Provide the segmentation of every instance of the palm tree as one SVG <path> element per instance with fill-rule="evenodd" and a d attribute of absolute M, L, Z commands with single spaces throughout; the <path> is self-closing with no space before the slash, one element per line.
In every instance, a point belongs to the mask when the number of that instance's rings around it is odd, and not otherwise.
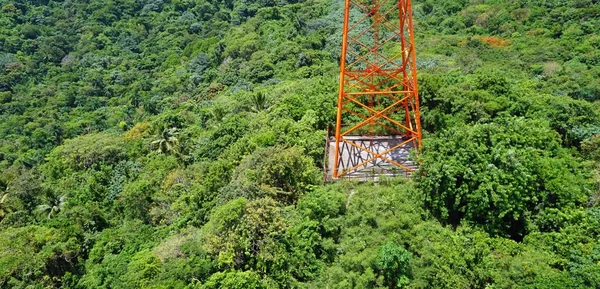
<path fill-rule="evenodd" d="M 37 209 L 44 214 L 47 213 L 48 219 L 51 219 L 52 216 L 60 212 L 63 208 L 66 202 L 66 196 L 64 195 L 60 196 L 56 195 L 52 196 L 47 199 L 47 204 L 43 204 L 38 206 Z"/>
<path fill-rule="evenodd" d="M 258 93 L 252 94 L 251 101 L 252 106 L 251 108 L 254 112 L 258 112 L 263 110 L 267 110 L 269 107 L 269 102 L 267 97 L 264 93 L 260 92 L 256 92 Z"/>
<path fill-rule="evenodd" d="M 8 200 L 10 195 L 7 190 L 8 190 L 8 187 L 5 191 L 0 194 L 0 220 L 4 219 L 4 218 L 7 214 L 11 212 L 11 208 L 8 205 Z"/>
<path fill-rule="evenodd" d="M 164 129 L 159 138 L 151 143 L 152 146 L 155 146 L 157 151 L 166 154 L 172 152 L 179 154 L 179 141 L 178 137 L 179 133 L 177 128 Z"/>

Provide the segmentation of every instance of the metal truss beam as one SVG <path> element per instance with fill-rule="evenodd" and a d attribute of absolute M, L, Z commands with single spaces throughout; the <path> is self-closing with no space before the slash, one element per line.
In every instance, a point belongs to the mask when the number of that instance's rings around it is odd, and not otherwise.
<path fill-rule="evenodd" d="M 420 149 L 422 140 L 418 91 L 416 57 L 411 0 L 345 0 L 345 6 L 337 116 L 335 134 L 335 147 L 332 172 L 333 179 L 337 179 L 367 167 L 396 167 L 408 172 L 415 171 L 415 166 L 393 157 L 399 155 L 395 150 Z M 369 144 L 365 143 L 365 137 L 375 139 L 383 136 L 400 137 L 401 141 L 392 144 L 388 141 L 382 142 L 388 147 L 376 148 L 382 144 L 372 140 Z"/>

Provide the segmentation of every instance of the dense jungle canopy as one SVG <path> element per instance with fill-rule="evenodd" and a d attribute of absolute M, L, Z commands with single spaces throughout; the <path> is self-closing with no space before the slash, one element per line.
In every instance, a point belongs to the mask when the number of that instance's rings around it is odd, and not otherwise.
<path fill-rule="evenodd" d="M 326 128 L 335 121 L 343 4 L 339 0 L 0 0 L 0 288 L 449 288 L 600 288 L 600 4 L 599 0 L 413 0 L 424 138 L 420 172 L 411 178 L 388 179 L 378 183 L 322 182 Z"/>

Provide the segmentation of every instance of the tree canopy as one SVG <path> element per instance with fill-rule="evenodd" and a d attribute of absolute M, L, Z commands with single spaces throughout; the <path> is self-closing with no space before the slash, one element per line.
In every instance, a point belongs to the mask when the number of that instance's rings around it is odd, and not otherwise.
<path fill-rule="evenodd" d="M 382 179 L 378 184 L 343 181 L 332 184 L 323 183 L 327 127 L 335 122 L 344 0 L 85 0 L 0 0 L 0 288 L 515 288 L 600 288 L 600 33 L 600 2 L 593 0 L 478 0 L 413 0 L 424 144 L 417 158 L 421 169 L 410 178 Z"/>

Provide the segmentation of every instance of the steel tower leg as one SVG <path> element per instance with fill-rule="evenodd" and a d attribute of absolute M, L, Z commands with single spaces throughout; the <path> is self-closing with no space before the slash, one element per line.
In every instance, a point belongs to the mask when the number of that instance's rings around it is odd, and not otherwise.
<path fill-rule="evenodd" d="M 422 140 L 418 91 L 415 43 L 413 25 L 411 0 L 346 0 L 344 18 L 337 115 L 335 135 L 335 143 L 333 147 L 333 164 L 329 166 L 332 171 L 331 176 L 335 179 L 370 170 L 376 174 L 387 174 L 391 171 L 413 172 L 417 166 L 409 160 L 407 150 L 420 149 Z"/>

